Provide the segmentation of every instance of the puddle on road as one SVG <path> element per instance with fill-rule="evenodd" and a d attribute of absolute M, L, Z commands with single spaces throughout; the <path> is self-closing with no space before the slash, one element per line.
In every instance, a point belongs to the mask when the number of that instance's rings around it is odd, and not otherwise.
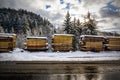
<path fill-rule="evenodd" d="M 77 73 L 75 73 L 71 72 L 77 69 L 67 69 L 67 67 L 64 71 L 66 72 L 62 72 L 65 74 L 60 73 L 56 74 L 58 73 L 53 74 L 55 73 L 51 74 L 52 73 L 48 74 L 8 74 L 10 75 L 4 74 L 0 76 L 0 80 L 120 80 L 120 66 L 116 66 L 108 67 L 110 66 L 105 67 L 104 65 L 104 67 L 98 66 L 100 67 L 90 66 L 87 66 L 80 68 Z"/>

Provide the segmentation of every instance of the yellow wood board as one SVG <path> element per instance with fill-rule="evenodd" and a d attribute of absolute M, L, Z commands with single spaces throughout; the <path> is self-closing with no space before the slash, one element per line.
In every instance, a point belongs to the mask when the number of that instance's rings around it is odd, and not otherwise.
<path fill-rule="evenodd" d="M 0 46 L 3 47 L 13 47 L 13 43 L 11 42 L 0 42 Z"/>
<path fill-rule="evenodd" d="M 99 47 L 103 47 L 103 43 L 101 42 L 85 42 L 84 46 L 87 47 L 95 48 Z"/>

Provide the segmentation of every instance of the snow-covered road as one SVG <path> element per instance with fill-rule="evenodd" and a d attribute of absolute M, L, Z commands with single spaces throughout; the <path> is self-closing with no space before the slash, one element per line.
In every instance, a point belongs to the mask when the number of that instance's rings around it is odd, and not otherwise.
<path fill-rule="evenodd" d="M 120 51 L 110 51 L 94 52 L 84 52 L 80 51 L 72 52 L 30 52 L 19 49 L 15 49 L 13 52 L 7 53 L 0 53 L 0 61 L 99 61 L 114 60 L 120 60 Z"/>

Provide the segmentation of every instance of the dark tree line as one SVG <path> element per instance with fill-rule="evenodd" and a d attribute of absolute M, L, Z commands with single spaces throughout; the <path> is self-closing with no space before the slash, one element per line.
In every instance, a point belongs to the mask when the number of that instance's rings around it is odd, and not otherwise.
<path fill-rule="evenodd" d="M 43 35 L 45 36 L 49 34 L 53 26 L 48 20 L 43 18 L 39 15 L 36 14 L 32 12 L 29 12 L 25 10 L 21 9 L 17 10 L 8 8 L 0 8 L 0 27 L 1 27 L 0 29 L 4 29 L 2 30 L 0 30 L 1 31 L 5 32 L 6 33 L 14 33 L 18 34 L 22 33 L 25 34 L 33 36 L 32 35 L 38 36 Z"/>

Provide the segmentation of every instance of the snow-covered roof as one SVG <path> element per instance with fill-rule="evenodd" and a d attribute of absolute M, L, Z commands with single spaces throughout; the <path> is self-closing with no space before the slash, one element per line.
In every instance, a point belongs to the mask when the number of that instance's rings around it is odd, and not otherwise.
<path fill-rule="evenodd" d="M 13 36 L 4 35 L 0 35 L 0 37 L 11 37 L 12 39 Z"/>
<path fill-rule="evenodd" d="M 13 37 L 11 34 L 5 33 L 0 33 L 0 37 Z"/>
<path fill-rule="evenodd" d="M 54 34 L 54 36 L 74 36 L 71 34 Z"/>
<path fill-rule="evenodd" d="M 8 33 L 0 33 L 0 37 L 11 37 L 16 36 L 16 34 Z"/>
<path fill-rule="evenodd" d="M 106 38 L 120 38 L 120 36 L 106 36 Z"/>
<path fill-rule="evenodd" d="M 47 37 L 37 37 L 33 36 L 29 36 L 26 38 L 33 39 L 47 39 Z"/>
<path fill-rule="evenodd" d="M 104 36 L 98 35 L 82 35 L 79 37 L 103 37 L 104 39 Z"/>
<path fill-rule="evenodd" d="M 0 33 L 0 35 L 12 36 L 16 36 L 16 34 L 12 33 Z"/>

